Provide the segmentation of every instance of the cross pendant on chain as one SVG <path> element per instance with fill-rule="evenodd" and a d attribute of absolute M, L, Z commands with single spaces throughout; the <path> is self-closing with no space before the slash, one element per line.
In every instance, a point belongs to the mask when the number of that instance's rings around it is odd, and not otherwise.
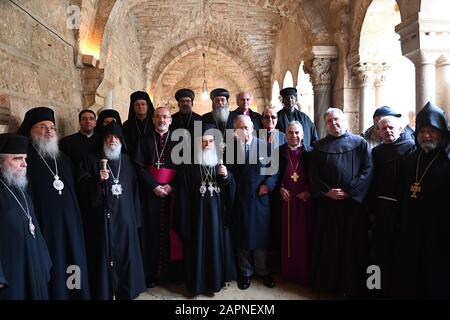
<path fill-rule="evenodd" d="M 297 172 L 295 172 L 291 175 L 291 179 L 295 182 L 297 182 L 298 178 L 299 180 L 299 174 L 298 176 Z"/>
<path fill-rule="evenodd" d="M 157 169 L 160 169 L 160 167 L 162 164 L 159 160 L 155 163 L 157 167 Z"/>
<path fill-rule="evenodd" d="M 416 193 L 421 191 L 421 185 L 420 187 L 419 182 L 414 182 L 411 186 L 410 190 L 412 193 L 410 197 L 413 198 L 417 198 L 417 197 Z"/>

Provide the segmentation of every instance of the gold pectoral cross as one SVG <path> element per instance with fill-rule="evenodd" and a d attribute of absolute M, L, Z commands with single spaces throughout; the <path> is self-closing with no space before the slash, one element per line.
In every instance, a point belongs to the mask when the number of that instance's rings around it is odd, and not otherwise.
<path fill-rule="evenodd" d="M 298 178 L 299 180 L 299 174 L 298 176 L 297 172 L 295 172 L 290 176 L 293 181 L 296 182 L 297 182 Z"/>
<path fill-rule="evenodd" d="M 421 191 L 421 185 L 420 187 L 419 182 L 414 182 L 411 186 L 410 190 L 412 193 L 410 197 L 413 198 L 417 198 L 417 197 L 416 193 Z"/>

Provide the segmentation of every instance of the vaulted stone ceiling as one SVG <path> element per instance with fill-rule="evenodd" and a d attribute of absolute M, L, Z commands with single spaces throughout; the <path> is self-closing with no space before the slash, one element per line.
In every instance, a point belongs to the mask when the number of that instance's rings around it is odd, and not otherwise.
<path fill-rule="evenodd" d="M 225 81 L 233 90 L 251 90 L 255 95 L 257 103 L 260 107 L 269 101 L 271 89 L 273 59 L 276 43 L 283 36 L 280 32 L 284 21 L 289 21 L 298 26 L 299 37 L 312 44 L 328 44 L 333 35 L 328 31 L 335 27 L 328 24 L 330 8 L 348 5 L 348 0 L 183 0 L 173 0 L 162 1 L 156 0 L 125 0 L 116 2 L 110 18 L 120 19 L 129 13 L 133 16 L 140 46 L 140 54 L 144 69 L 157 103 L 166 101 L 178 87 L 189 86 L 194 88 L 201 86 L 202 72 L 202 53 L 206 51 L 207 65 L 208 88 L 217 87 L 219 81 Z M 225 79 L 221 80 L 220 76 L 226 74 Z"/>

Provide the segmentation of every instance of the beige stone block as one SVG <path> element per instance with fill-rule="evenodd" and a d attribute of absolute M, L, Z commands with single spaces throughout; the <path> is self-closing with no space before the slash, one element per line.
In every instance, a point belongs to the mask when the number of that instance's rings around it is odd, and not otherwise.
<path fill-rule="evenodd" d="M 22 59 L 13 56 L 11 59 L 11 63 L 9 67 L 11 74 L 11 85 L 10 89 L 16 92 L 21 93 L 25 93 L 32 96 L 40 96 L 41 92 L 40 87 L 38 81 L 38 66 Z"/>

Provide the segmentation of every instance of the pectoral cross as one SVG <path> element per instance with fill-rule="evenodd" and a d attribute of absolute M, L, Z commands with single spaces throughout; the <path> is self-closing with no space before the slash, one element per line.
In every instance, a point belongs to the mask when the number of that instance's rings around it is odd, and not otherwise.
<path fill-rule="evenodd" d="M 298 176 L 297 172 L 293 171 L 295 172 L 291 175 L 291 179 L 295 182 L 297 182 L 298 178 L 299 180 L 299 174 Z"/>
<path fill-rule="evenodd" d="M 413 198 L 417 198 L 417 197 L 416 193 L 421 191 L 421 185 L 420 187 L 419 182 L 414 182 L 411 186 L 410 190 L 412 193 L 410 197 Z"/>
<path fill-rule="evenodd" d="M 160 169 L 160 167 L 162 164 L 159 160 L 155 163 L 157 167 L 157 169 Z"/>
<path fill-rule="evenodd" d="M 207 183 L 209 184 L 208 191 L 210 191 L 211 197 L 213 196 L 213 193 L 215 189 L 212 184 L 212 182 Z"/>

